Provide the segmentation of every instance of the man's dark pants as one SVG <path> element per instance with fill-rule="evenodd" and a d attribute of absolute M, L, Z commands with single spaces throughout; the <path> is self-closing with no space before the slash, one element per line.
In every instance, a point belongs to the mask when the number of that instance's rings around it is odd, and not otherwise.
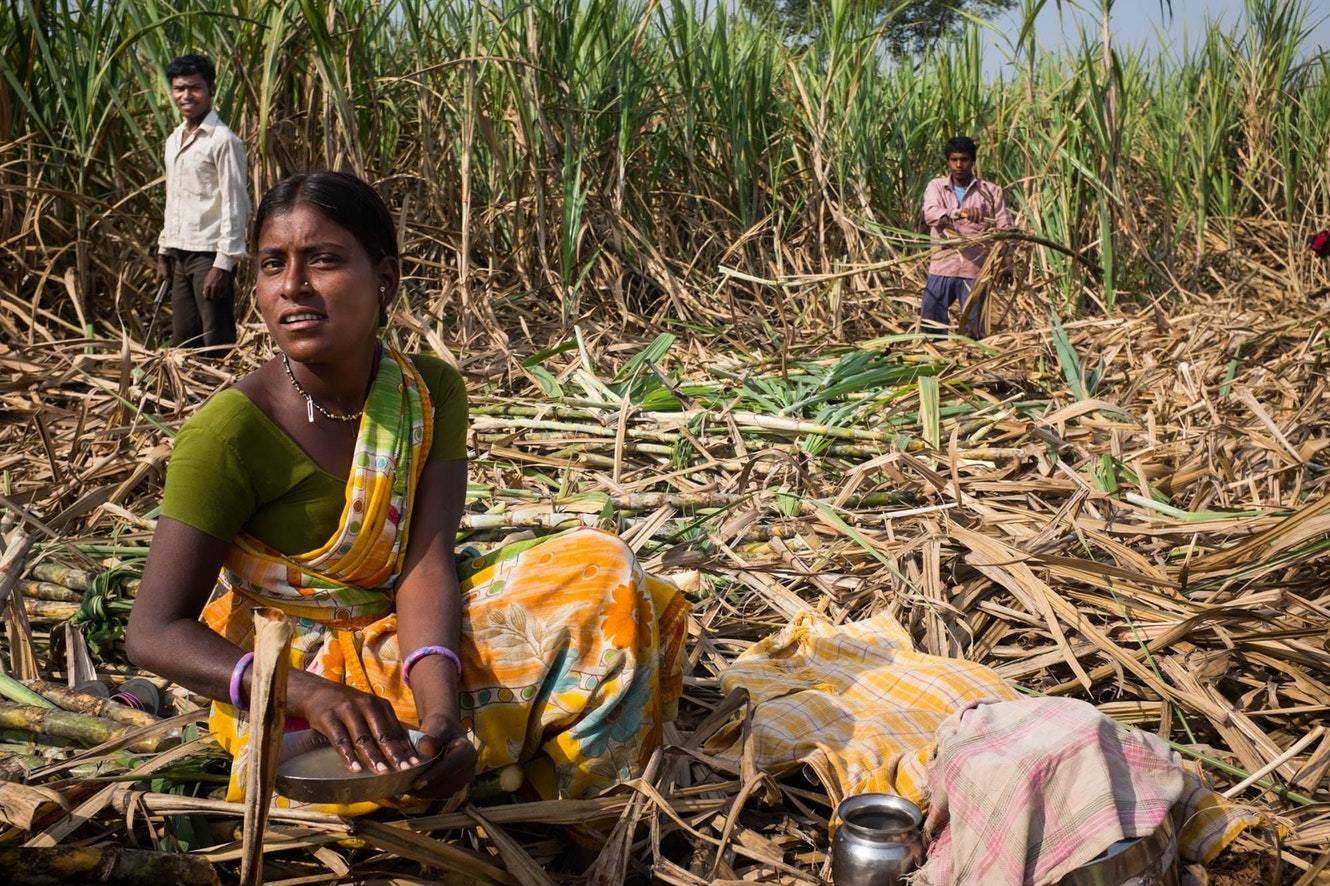
<path fill-rule="evenodd" d="M 204 297 L 204 284 L 216 256 L 215 252 L 198 252 L 173 249 L 169 251 L 171 271 L 172 321 L 173 343 L 177 346 L 195 347 L 233 344 L 236 339 L 234 304 L 233 275 L 229 275 L 224 290 L 219 297 L 211 300 Z"/>
<path fill-rule="evenodd" d="M 976 338 L 981 337 L 984 294 L 979 294 L 977 303 L 966 310 L 967 299 L 974 282 L 973 278 L 934 275 L 930 274 L 927 279 L 921 306 L 921 327 L 923 332 L 934 335 L 946 335 L 949 324 L 948 311 L 952 305 L 957 305 L 960 316 L 960 332 Z"/>

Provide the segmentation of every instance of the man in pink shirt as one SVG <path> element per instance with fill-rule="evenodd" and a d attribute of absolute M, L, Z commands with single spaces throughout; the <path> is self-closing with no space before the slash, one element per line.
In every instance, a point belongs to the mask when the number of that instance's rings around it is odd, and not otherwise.
<path fill-rule="evenodd" d="M 976 144 L 970 137 L 958 136 L 946 142 L 943 151 L 950 174 L 930 180 L 924 195 L 923 214 L 933 240 L 956 238 L 963 240 L 978 237 L 995 230 L 1009 230 L 1015 227 L 1001 188 L 974 175 Z M 921 306 L 921 328 L 928 334 L 945 335 L 949 324 L 948 311 L 955 304 L 961 313 L 961 333 L 982 337 L 982 298 L 967 309 L 967 298 L 993 244 L 979 242 L 936 251 L 931 261 Z"/>

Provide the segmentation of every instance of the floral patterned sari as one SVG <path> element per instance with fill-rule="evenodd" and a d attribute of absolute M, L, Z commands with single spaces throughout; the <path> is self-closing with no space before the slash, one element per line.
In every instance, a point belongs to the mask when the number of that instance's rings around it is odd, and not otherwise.
<path fill-rule="evenodd" d="M 681 691 L 681 655 L 687 604 L 672 584 L 643 573 L 633 553 L 619 538 L 594 530 L 578 530 L 506 546 L 462 565 L 461 717 L 477 748 L 479 773 L 520 763 L 536 791 L 549 798 L 586 796 L 638 771 L 661 742 L 663 725 L 673 718 Z M 278 607 L 294 622 L 291 665 L 388 700 L 404 725 L 417 726 L 415 700 L 402 679 L 393 591 L 405 553 L 415 491 L 430 444 L 434 411 L 425 386 L 409 360 L 386 346 L 360 425 L 343 515 L 335 535 L 318 550 L 286 557 L 246 534 L 236 537 L 202 618 L 213 630 L 245 649 L 252 648 L 255 607 Z M 248 760 L 248 726 L 243 713 L 220 701 L 214 704 L 209 727 L 234 759 L 227 799 L 242 799 Z M 315 807 L 347 815 L 369 812 L 383 803 Z"/>

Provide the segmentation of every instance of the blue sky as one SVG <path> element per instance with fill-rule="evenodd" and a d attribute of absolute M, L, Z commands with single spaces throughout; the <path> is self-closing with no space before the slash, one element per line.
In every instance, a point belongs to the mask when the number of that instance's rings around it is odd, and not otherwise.
<path fill-rule="evenodd" d="M 1222 22 L 1231 29 L 1241 23 L 1244 7 L 1244 0 L 1173 0 L 1170 13 L 1162 11 L 1160 0 L 1115 0 L 1111 18 L 1113 38 L 1118 46 L 1142 45 L 1151 48 L 1159 46 L 1161 34 L 1174 46 L 1181 48 L 1187 40 L 1194 47 L 1204 30 L 1204 22 L 1208 19 Z M 1082 29 L 1098 37 L 1098 0 L 1081 0 L 1079 6 L 1088 13 L 1064 3 L 1060 16 L 1055 0 L 1049 0 L 1036 21 L 1036 37 L 1042 45 L 1050 50 L 1079 45 Z M 1330 5 L 1316 0 L 1306 5 L 1308 12 L 1307 26 L 1312 30 L 1305 46 L 1309 52 L 1330 49 Z M 990 32 L 986 39 L 990 48 L 988 65 L 990 72 L 1002 66 L 1004 38 Z M 1020 29 L 1022 18 L 1018 10 L 994 20 L 998 33 L 1015 35 Z"/>

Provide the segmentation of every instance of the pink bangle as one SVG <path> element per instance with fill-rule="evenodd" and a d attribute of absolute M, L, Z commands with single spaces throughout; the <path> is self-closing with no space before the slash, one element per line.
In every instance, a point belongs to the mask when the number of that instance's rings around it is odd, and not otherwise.
<path fill-rule="evenodd" d="M 410 671 L 423 658 L 433 655 L 441 655 L 451 659 L 456 666 L 460 676 L 462 668 L 460 660 L 456 653 L 443 645 L 430 645 L 416 649 L 407 656 L 403 664 L 403 679 L 407 686 L 410 687 Z"/>
<path fill-rule="evenodd" d="M 231 676 L 229 688 L 231 704 L 238 710 L 244 710 L 248 708 L 248 702 L 243 696 L 243 678 L 245 672 L 254 659 L 254 652 L 247 652 L 237 661 Z"/>

